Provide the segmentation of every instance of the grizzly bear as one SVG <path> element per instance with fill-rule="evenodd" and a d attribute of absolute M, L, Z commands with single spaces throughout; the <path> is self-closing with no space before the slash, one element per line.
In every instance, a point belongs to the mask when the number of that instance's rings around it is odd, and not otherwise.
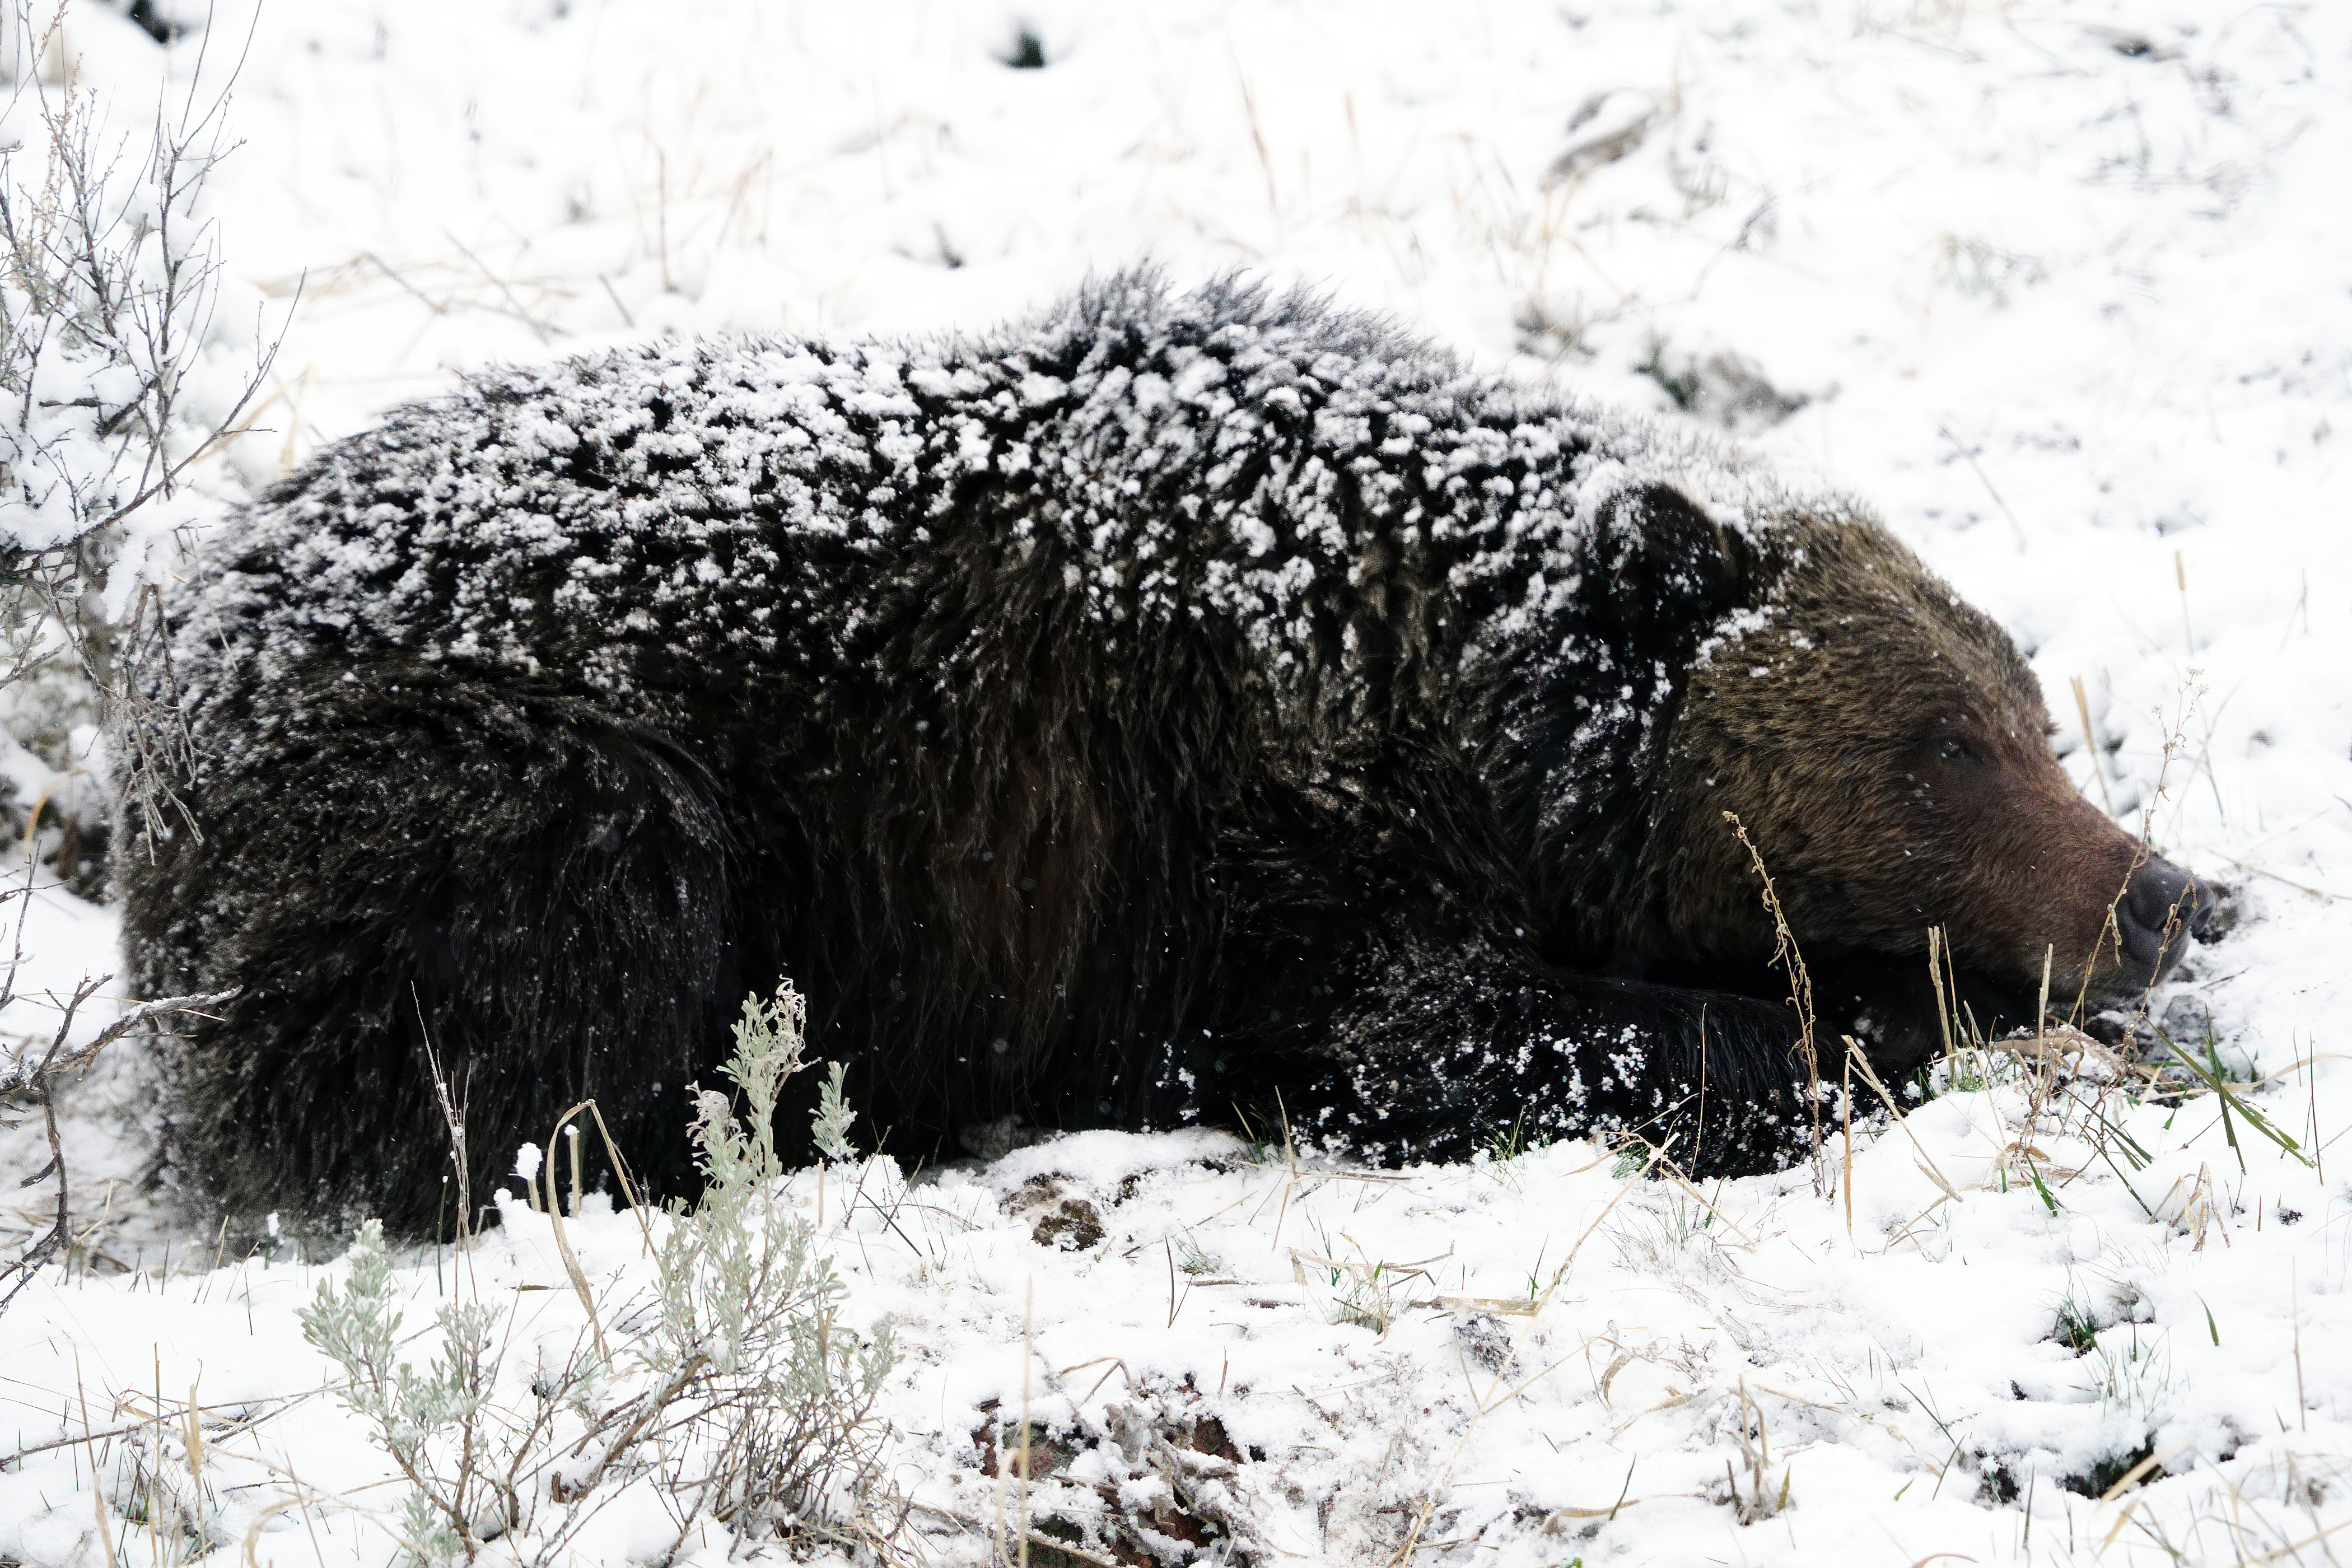
<path fill-rule="evenodd" d="M 812 1000 L 813 1052 L 848 1062 L 852 1100 L 906 1159 L 953 1154 L 969 1129 L 1247 1125 L 1376 1162 L 1450 1160 L 1498 1138 L 1633 1134 L 1694 1173 L 1761 1172 L 1801 1156 L 1825 1094 L 1810 1077 L 1744 825 L 1815 982 L 1822 1081 L 1849 1034 L 1892 1084 L 1939 1037 L 1923 944 L 1937 926 L 1979 1023 L 2029 1018 L 2043 979 L 2068 1005 L 2137 997 L 2174 965 L 2210 897 L 2080 799 L 2052 754 L 2037 682 L 2013 645 L 1850 500 L 1793 489 L 1694 429 L 1619 416 L 1487 376 L 1376 320 L 1229 281 L 1185 294 L 1130 273 L 994 335 L 902 343 L 734 340 L 655 343 L 543 368 L 495 371 L 330 448 L 232 521 L 172 595 L 172 651 L 143 676 L 187 725 L 177 813 L 125 845 L 126 942 L 146 994 L 236 990 L 170 1044 L 169 1154 L 209 1204 L 431 1229 L 451 1149 L 427 1051 L 463 1110 L 477 1196 L 572 1102 L 592 1096 L 647 1186 L 689 1184 L 687 1086 L 710 1077 L 741 1000 L 789 976 Z"/>

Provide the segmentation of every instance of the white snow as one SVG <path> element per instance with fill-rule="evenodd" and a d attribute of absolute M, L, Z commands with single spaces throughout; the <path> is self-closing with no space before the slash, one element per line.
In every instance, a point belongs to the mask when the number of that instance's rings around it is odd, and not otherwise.
<path fill-rule="evenodd" d="M 1859 494 L 2032 655 L 2072 772 L 2174 859 L 2239 884 L 2246 918 L 2155 1005 L 2264 1085 L 2238 1090 L 2316 1160 L 2307 1167 L 2207 1098 L 2110 1111 L 2148 1158 L 2110 1165 L 2073 1131 L 2027 1127 L 2014 1089 L 1952 1093 L 1832 1163 L 1827 1196 L 1805 1171 L 1706 1189 L 1622 1177 L 1582 1144 L 1402 1174 L 1297 1172 L 1208 1134 L 1073 1137 L 908 1191 L 895 1172 L 833 1173 L 825 1214 L 856 1321 L 893 1320 L 908 1354 L 884 1404 L 926 1553 L 977 1563 L 999 1486 L 977 1468 L 982 1403 L 1042 1422 L 1108 1433 L 1110 1405 L 1213 1409 L 1251 1458 L 1231 1482 L 1273 1557 L 1389 1564 L 1421 1521 L 1414 1563 L 2322 1561 L 2352 1524 L 2352 1186 L 2324 1174 L 2352 1117 L 2352 560 L 2343 500 L 2352 420 L 2352 11 L 2326 0 L 2216 7 L 2178 0 L 1690 0 L 1662 4 L 982 5 L 560 0 L 224 1 L 202 68 L 244 62 L 215 201 L 232 279 L 223 330 L 291 318 L 266 411 L 211 484 L 255 483 L 466 372 L 716 331 L 888 334 L 987 327 L 1148 255 L 1188 282 L 1238 264 L 1385 311 L 1489 370 L 1653 411 L 1736 360 L 1800 407 L 1759 431 L 1753 400 L 1725 415 L 1790 484 Z M 168 1560 L 175 1543 L 132 1522 L 124 1439 L 52 1445 L 198 1404 L 260 1418 L 207 1437 L 221 1551 L 280 1563 L 392 1561 L 399 1499 L 292 1320 L 331 1261 L 226 1259 L 136 1186 L 151 1135 L 141 1063 L 118 1047 L 69 1105 L 68 1165 L 96 1263 L 37 1281 L 0 1315 L 0 1561 L 98 1563 L 101 1506 L 119 1563 Z M 29 900 L 5 1049 L 50 1039 L 54 996 L 115 967 L 112 915 L 49 889 Z M 515 1314 L 515 1343 L 570 1343 L 582 1318 L 543 1220 L 517 1210 L 475 1261 L 477 1289 Z M 82 76 L 134 123 L 197 49 L 160 50 L 102 5 L 75 0 L 65 23 Z M 635 1222 L 590 1213 L 569 1234 L 609 1309 L 648 1279 Z M 11 1245 L 46 1223 L 39 1118 L 0 1131 Z M 641 1562 L 667 1542 L 657 1505 L 633 1491 L 563 1561 Z M 1083 1251 L 1036 1245 L 1032 1175 L 1097 1207 L 1105 1237 Z M 2147 1443 L 2162 1467 L 2111 1501 L 2059 1484 Z M 458 1275 L 447 1254 L 403 1272 L 415 1327 Z M 2087 1355 L 2051 1337 L 2070 1300 L 2099 1330 Z M 1043 42 L 1044 70 L 1004 67 L 1023 24 Z M 1108 1486 L 1149 1488 L 1105 1447 L 1087 1458 Z M 1758 1468 L 1785 1510 L 1743 1525 Z M 686 1558 L 719 1562 L 725 1532 L 703 1529 Z M 1179 379 L 1167 399 L 1231 395 Z"/>

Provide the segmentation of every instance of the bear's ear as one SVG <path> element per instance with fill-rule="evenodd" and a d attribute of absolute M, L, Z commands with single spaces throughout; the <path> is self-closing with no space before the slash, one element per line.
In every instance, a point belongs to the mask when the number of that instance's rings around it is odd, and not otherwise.
<path fill-rule="evenodd" d="M 1720 525 L 1678 489 L 1660 482 L 1631 487 L 1603 508 L 1602 527 L 1610 541 L 1608 555 L 1622 584 L 1645 579 L 1647 585 L 1680 597 L 1695 594 L 1707 608 L 1728 608 L 1748 600 L 1759 563 L 1753 546 L 1738 531 Z"/>

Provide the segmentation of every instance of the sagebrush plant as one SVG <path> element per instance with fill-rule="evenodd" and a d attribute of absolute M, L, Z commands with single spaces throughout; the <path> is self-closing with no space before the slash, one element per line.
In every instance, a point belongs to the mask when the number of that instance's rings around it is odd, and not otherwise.
<path fill-rule="evenodd" d="M 410 1485 L 396 1528 L 410 1556 L 425 1564 L 473 1560 L 493 1538 L 533 1563 L 553 1561 L 621 1486 L 648 1476 L 671 1498 L 682 1537 L 701 1520 L 715 1520 L 739 1540 L 780 1537 L 866 1538 L 866 1503 L 878 1478 L 881 1436 L 872 1407 L 897 1358 L 887 1327 L 864 1339 L 840 1319 L 846 1289 L 818 1242 L 818 1228 L 782 1201 L 787 1172 L 776 1147 L 772 1121 L 782 1084 L 803 1065 L 803 1000 L 786 984 L 771 1000 L 747 999 L 725 1070 L 742 1093 L 742 1115 L 725 1093 L 698 1089 L 691 1131 L 707 1189 L 693 1208 L 674 1201 L 653 1256 L 653 1310 L 613 1315 L 629 1328 L 600 1341 L 592 1324 L 565 1353 L 512 1366 L 494 1310 L 453 1300 L 436 1312 L 440 1355 L 422 1372 L 397 1358 L 401 1316 L 379 1224 L 361 1227 L 346 1285 L 323 1282 L 301 1318 L 306 1339 L 343 1370 L 341 1396 Z"/>
<path fill-rule="evenodd" d="M 768 1003 L 747 997 L 725 1071 L 743 1093 L 746 1115 L 735 1120 L 724 1095 L 701 1090 L 692 1131 L 708 1187 L 691 1215 L 677 1205 L 659 1265 L 660 1313 L 639 1349 L 656 1377 L 702 1379 L 710 1406 L 731 1415 L 725 1443 L 706 1480 L 705 1506 L 741 1535 L 803 1526 L 835 1528 L 848 1524 L 877 1474 L 879 1434 L 871 1424 L 872 1405 L 897 1357 L 887 1324 L 866 1342 L 838 1320 L 846 1288 L 815 1245 L 815 1226 L 774 1203 L 787 1172 L 774 1142 L 774 1110 L 782 1083 L 803 1065 L 805 1000 L 786 982 Z"/>
<path fill-rule="evenodd" d="M 826 1079 L 821 1087 L 819 1108 L 813 1120 L 812 1130 L 815 1145 L 822 1159 L 835 1163 L 856 1158 L 856 1149 L 846 1135 L 857 1114 L 846 1099 L 844 1089 L 846 1064 L 835 1062 L 829 1065 Z"/>
<path fill-rule="evenodd" d="M 472 1557 L 475 1542 L 492 1520 L 504 1528 L 519 1521 L 497 1506 L 498 1483 L 486 1462 L 481 1417 L 489 1402 L 497 1365 L 493 1337 L 497 1315 L 486 1307 L 452 1299 L 435 1314 L 443 1348 L 423 1373 L 397 1356 L 404 1314 L 394 1306 L 396 1298 L 380 1221 L 364 1222 L 349 1254 L 350 1276 L 342 1287 L 322 1280 L 310 1304 L 298 1312 L 306 1341 L 340 1364 L 347 1379 L 337 1394 L 344 1406 L 369 1425 L 373 1439 L 411 1484 L 400 1515 L 403 1542 L 417 1561 L 435 1563 Z"/>

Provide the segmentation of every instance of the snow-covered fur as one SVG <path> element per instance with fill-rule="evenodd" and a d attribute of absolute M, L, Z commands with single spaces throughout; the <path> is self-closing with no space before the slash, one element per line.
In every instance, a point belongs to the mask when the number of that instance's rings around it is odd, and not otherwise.
<path fill-rule="evenodd" d="M 1227 283 L 1182 296 L 1130 274 L 995 336 L 908 344 L 740 340 L 666 342 L 543 368 L 496 372 L 331 448 L 236 519 L 173 596 L 173 682 L 195 742 L 184 821 L 122 853 L 132 967 L 146 994 L 240 988 L 175 1048 L 171 1149 L 206 1197 L 234 1212 L 373 1213 L 414 1232 L 441 1220 L 449 1139 L 426 1067 L 429 1047 L 465 1111 L 475 1198 L 572 1102 L 590 1096 L 656 1190 L 688 1184 L 686 1085 L 709 1080 L 741 999 L 788 974 L 813 1000 L 814 1052 L 852 1063 L 851 1097 L 905 1156 L 950 1152 L 965 1129 L 1234 1122 L 1384 1160 L 1456 1156 L 1494 1139 L 1633 1132 L 1699 1171 L 1751 1171 L 1790 1160 L 1811 1134 L 1794 1016 L 1727 806 L 1793 871 L 1781 895 L 1861 976 L 1828 993 L 1900 1068 L 1929 1035 L 1924 988 L 1884 980 L 1937 913 L 1888 828 L 1838 837 L 1852 801 L 1793 806 L 1763 763 L 1774 743 L 1847 755 L 1841 788 L 1918 805 L 1918 779 L 1854 762 L 1864 731 L 1912 742 L 1924 722 L 2031 725 L 2041 700 L 2014 650 L 1846 500 L 1796 494 L 1707 439 L 1499 384 L 1375 321 Z M 1864 620 L 1907 685 L 1845 690 L 1838 714 L 1808 714 L 1808 658 L 1875 594 L 1895 607 Z M 2067 897 L 2104 914 L 2129 845 L 2107 857 Z M 2010 982 L 2025 968 L 1989 938 L 1972 956 Z M 1927 827 L 1937 842 L 1984 837 L 1969 817 Z"/>

